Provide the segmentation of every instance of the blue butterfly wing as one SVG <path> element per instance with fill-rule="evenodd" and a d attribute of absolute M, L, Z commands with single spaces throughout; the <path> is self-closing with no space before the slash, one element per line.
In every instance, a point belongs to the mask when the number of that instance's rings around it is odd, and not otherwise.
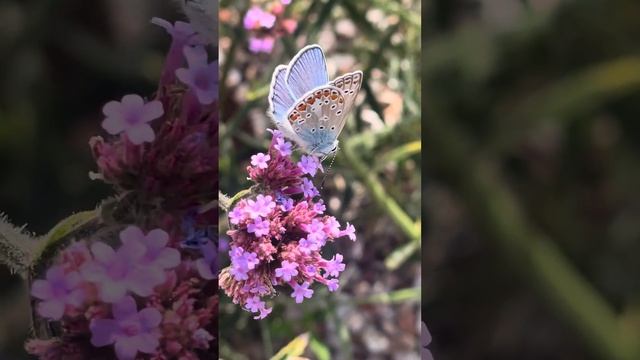
<path fill-rule="evenodd" d="M 285 79 L 286 84 L 290 91 L 293 98 L 298 99 L 310 91 L 320 86 L 327 85 L 329 81 L 324 53 L 320 46 L 316 45 L 309 45 L 300 50 L 296 56 L 292 59 L 287 68 Z"/>
<path fill-rule="evenodd" d="M 344 96 L 345 102 L 343 109 L 344 116 L 331 119 L 332 125 L 335 125 L 339 136 L 345 124 L 348 115 L 352 109 L 363 82 L 363 75 L 362 71 L 356 71 L 354 72 L 345 74 L 333 80 L 329 84 L 334 86 L 341 90 L 341 94 Z"/>
<path fill-rule="evenodd" d="M 327 155 L 333 148 L 339 132 L 338 125 L 346 115 L 343 110 L 345 103 L 345 99 L 340 90 L 336 86 L 324 85 L 304 94 L 287 115 L 288 122 L 299 139 L 297 143 L 308 153 L 316 155 Z"/>

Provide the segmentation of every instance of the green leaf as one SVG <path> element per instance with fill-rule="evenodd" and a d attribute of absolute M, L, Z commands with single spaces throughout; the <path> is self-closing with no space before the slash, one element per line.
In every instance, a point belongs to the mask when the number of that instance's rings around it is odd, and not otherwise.
<path fill-rule="evenodd" d="M 323 343 L 319 341 L 316 337 L 312 337 L 309 345 L 311 350 L 318 360 L 330 360 L 331 358 L 331 354 L 329 348 Z"/>
<path fill-rule="evenodd" d="M 309 333 L 303 333 L 295 338 L 273 356 L 270 360 L 286 360 L 299 358 L 303 353 L 308 345 L 310 336 Z"/>

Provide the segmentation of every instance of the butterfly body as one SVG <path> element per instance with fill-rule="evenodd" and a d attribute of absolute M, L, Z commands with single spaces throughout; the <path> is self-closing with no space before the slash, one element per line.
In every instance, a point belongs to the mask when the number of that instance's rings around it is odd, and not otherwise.
<path fill-rule="evenodd" d="M 321 48 L 317 45 L 311 45 L 302 49 L 291 61 L 288 66 L 282 65 L 276 67 L 272 79 L 269 100 L 269 114 L 278 128 L 289 138 L 297 143 L 305 152 L 323 158 L 336 151 L 339 143 L 337 139 L 344 126 L 347 117 L 354 103 L 362 82 L 362 72 L 358 71 L 340 76 L 333 81 L 329 81 L 324 55 Z"/>

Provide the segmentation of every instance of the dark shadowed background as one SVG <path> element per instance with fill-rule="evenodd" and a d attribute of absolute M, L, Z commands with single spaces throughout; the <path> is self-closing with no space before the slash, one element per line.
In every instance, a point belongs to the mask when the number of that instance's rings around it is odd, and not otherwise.
<path fill-rule="evenodd" d="M 640 129 L 640 4 L 636 1 L 553 1 L 462 0 L 456 1 L 429 1 L 423 16 L 423 129 L 427 167 L 422 197 L 428 218 L 423 253 L 423 316 L 434 338 L 430 347 L 436 359 L 639 359 L 640 311 Z"/>

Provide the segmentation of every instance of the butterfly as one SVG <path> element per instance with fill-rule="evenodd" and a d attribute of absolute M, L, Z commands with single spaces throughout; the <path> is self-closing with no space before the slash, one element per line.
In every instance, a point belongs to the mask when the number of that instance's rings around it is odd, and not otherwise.
<path fill-rule="evenodd" d="M 212 44 L 217 45 L 218 39 L 218 4 L 219 0 L 176 0 L 182 7 L 185 14 L 196 31 L 206 40 L 207 44 Z"/>
<path fill-rule="evenodd" d="M 315 44 L 306 46 L 298 52 L 288 65 L 280 65 L 275 68 L 270 86 L 268 115 L 272 118 L 279 130 L 288 138 L 295 142 L 307 153 L 324 159 L 329 155 L 337 151 L 339 143 L 337 139 L 345 124 L 346 119 L 354 104 L 362 84 L 363 78 L 363 71 L 356 71 L 342 75 L 329 82 L 324 53 L 320 46 Z"/>

